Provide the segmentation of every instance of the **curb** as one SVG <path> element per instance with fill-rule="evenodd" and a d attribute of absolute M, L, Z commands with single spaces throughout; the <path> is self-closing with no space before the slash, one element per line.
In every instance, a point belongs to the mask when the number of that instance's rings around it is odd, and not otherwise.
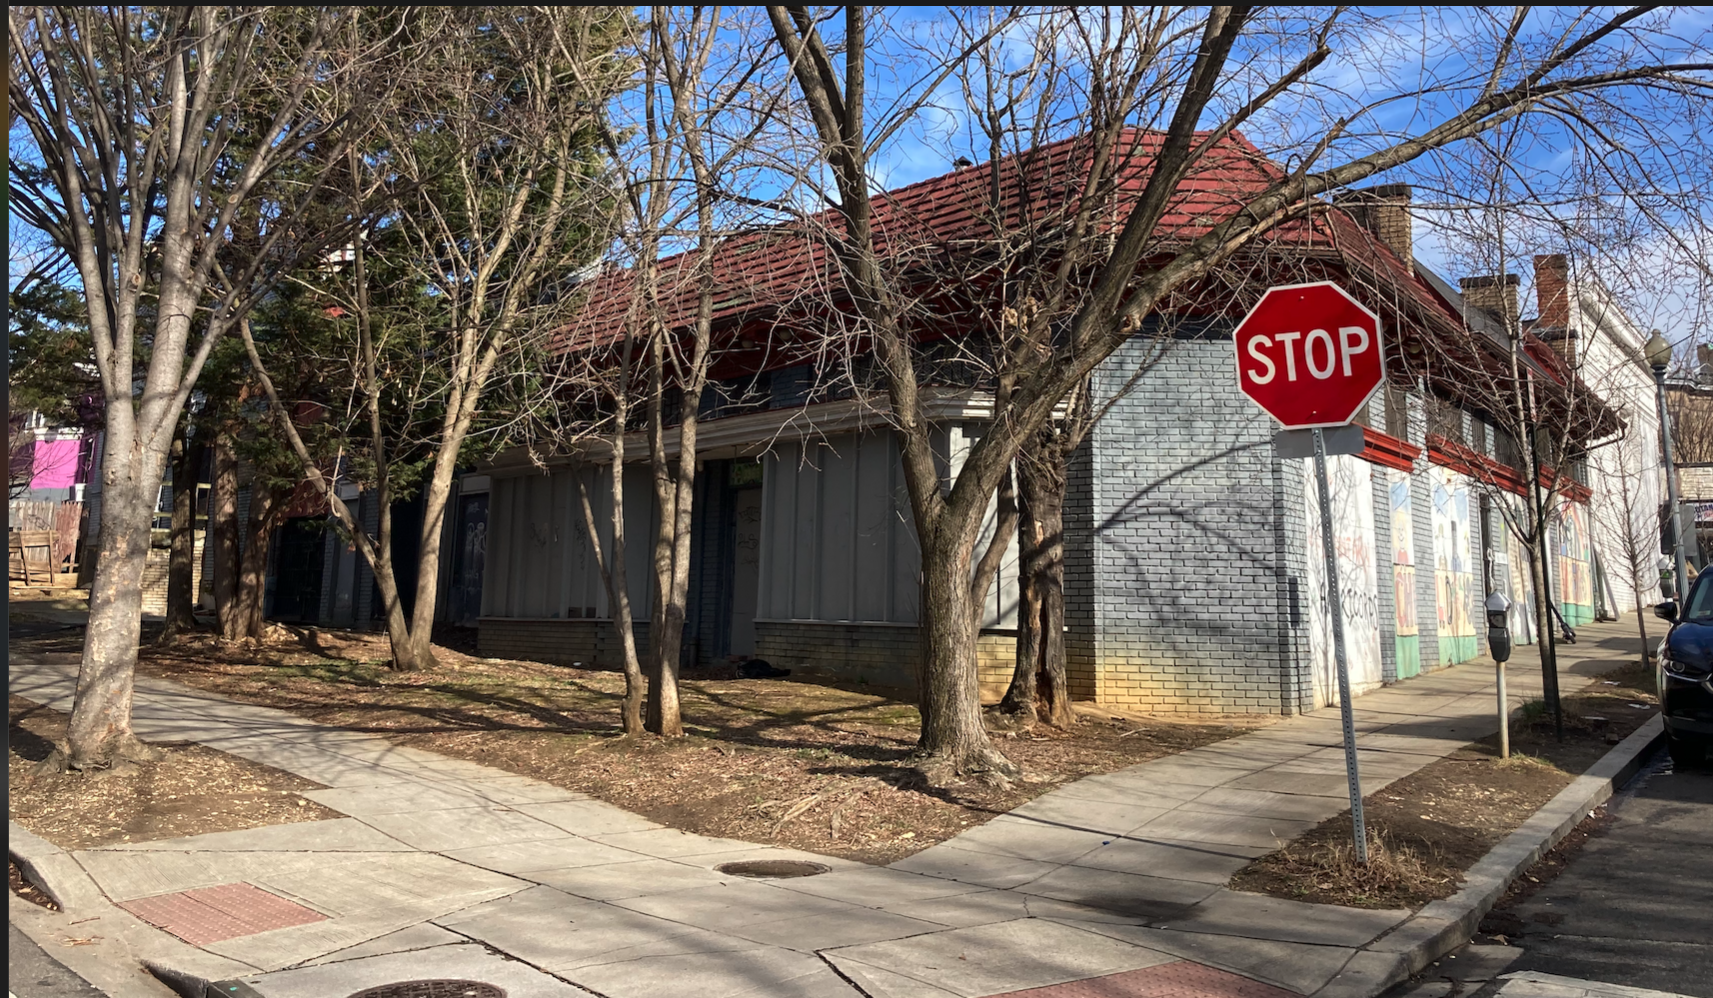
<path fill-rule="evenodd" d="M 1337 976 L 1315 993 L 1315 998 L 1371 998 L 1414 974 L 1442 956 L 1468 941 L 1480 922 L 1514 880 L 1535 863 L 1641 768 L 1642 760 L 1664 742 L 1663 721 L 1658 714 L 1616 746 L 1466 871 L 1464 887 L 1451 897 L 1429 903 L 1389 933 L 1360 950 Z"/>
<path fill-rule="evenodd" d="M 9 821 L 8 836 L 8 856 L 17 863 L 27 878 L 45 893 L 67 914 L 81 914 L 105 905 L 106 901 L 98 887 L 78 863 L 63 849 L 41 838 L 14 821 Z"/>

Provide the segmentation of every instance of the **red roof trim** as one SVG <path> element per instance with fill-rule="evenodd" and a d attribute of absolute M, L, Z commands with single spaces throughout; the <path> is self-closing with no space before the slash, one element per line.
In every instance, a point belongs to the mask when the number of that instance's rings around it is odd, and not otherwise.
<path fill-rule="evenodd" d="M 1422 449 L 1403 440 L 1365 426 L 1363 430 L 1365 443 L 1364 448 L 1357 456 L 1372 463 L 1401 471 L 1412 471 L 1415 460 L 1422 454 Z"/>
<path fill-rule="evenodd" d="M 1527 495 L 1527 479 L 1524 474 L 1443 436 L 1430 434 L 1428 440 L 1428 454 L 1431 462 L 1496 486 L 1517 495 Z M 1540 487 L 1551 489 L 1556 485 L 1564 496 L 1576 502 L 1587 503 L 1592 495 L 1590 487 L 1569 479 L 1558 477 L 1552 468 L 1543 468 L 1540 477 Z"/>

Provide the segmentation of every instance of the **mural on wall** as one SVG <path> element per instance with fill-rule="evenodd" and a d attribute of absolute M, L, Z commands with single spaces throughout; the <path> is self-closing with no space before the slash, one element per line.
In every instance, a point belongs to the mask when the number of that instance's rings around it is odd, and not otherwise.
<path fill-rule="evenodd" d="M 1435 467 L 1431 474 L 1439 664 L 1454 664 L 1475 657 L 1477 643 L 1470 611 L 1472 595 L 1476 588 L 1471 552 L 1472 533 L 1471 496 L 1467 481 L 1457 472 Z"/>
<path fill-rule="evenodd" d="M 1534 589 L 1531 575 L 1528 549 L 1509 526 L 1509 523 L 1523 523 L 1522 499 L 1506 500 L 1510 518 L 1505 529 L 1503 563 L 1505 590 L 1512 600 L 1513 608 L 1509 620 L 1513 642 L 1517 644 L 1531 644 L 1535 641 L 1534 620 Z"/>
<path fill-rule="evenodd" d="M 1334 543 L 1337 559 L 1347 656 L 1353 694 L 1359 694 L 1382 684 L 1381 659 L 1372 465 L 1348 455 L 1328 459 L 1328 474 L 1333 500 Z M 1303 461 L 1307 519 L 1307 580 L 1312 608 L 1309 633 L 1316 706 L 1337 703 L 1336 665 L 1325 576 L 1317 488 L 1312 461 Z"/>
<path fill-rule="evenodd" d="M 1591 564 L 1592 558 L 1587 507 L 1579 503 L 1567 501 L 1560 505 L 1556 519 L 1556 589 L 1560 598 L 1560 611 L 1569 625 L 1573 627 L 1592 620 L 1595 614 Z"/>
<path fill-rule="evenodd" d="M 1416 576 L 1413 511 L 1411 496 L 1411 477 L 1408 472 L 1392 469 L 1387 474 L 1390 499 L 1392 552 L 1391 563 L 1395 614 L 1394 633 L 1398 678 L 1408 678 L 1419 674 L 1421 668 L 1415 582 Z"/>

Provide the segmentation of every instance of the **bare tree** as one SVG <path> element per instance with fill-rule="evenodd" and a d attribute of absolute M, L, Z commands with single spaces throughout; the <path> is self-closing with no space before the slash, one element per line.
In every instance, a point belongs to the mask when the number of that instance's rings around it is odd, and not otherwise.
<path fill-rule="evenodd" d="M 1277 227 L 1316 210 L 1319 198 L 1531 113 L 1597 100 L 1695 99 L 1708 93 L 1707 66 L 1692 45 L 1686 58 L 1621 47 L 1643 33 L 1673 52 L 1657 13 L 1641 8 L 1553 17 L 1521 10 L 1513 22 L 1459 41 L 1463 57 L 1481 67 L 1453 99 L 1434 104 L 1405 127 L 1388 127 L 1376 111 L 1420 90 L 1378 67 L 1381 81 L 1320 105 L 1326 118 L 1308 117 L 1310 134 L 1293 138 L 1291 168 L 1256 167 L 1265 179 L 1208 207 L 1201 220 L 1167 220 L 1185 182 L 1220 158 L 1242 160 L 1232 133 L 1242 125 L 1277 122 L 1288 106 L 1317 101 L 1332 91 L 1319 71 L 1348 41 L 1385 27 L 1350 11 L 1271 12 L 1249 7 L 1110 9 L 1086 13 L 1113 96 L 1099 105 L 1117 121 L 1149 129 L 1142 169 L 1113 214 L 1088 218 L 1110 244 L 1085 266 L 1066 264 L 1064 280 L 1084 289 L 1041 323 L 1055 335 L 1029 344 L 1036 356 L 1004 366 L 1016 380 L 995 386 L 995 422 L 968 453 L 957 480 L 946 489 L 934 456 L 932 428 L 923 404 L 926 377 L 915 334 L 921 292 L 912 270 L 876 228 L 875 159 L 969 54 L 993 42 L 1001 27 L 1034 25 L 1025 11 L 997 18 L 966 45 L 941 45 L 920 74 L 896 89 L 905 96 L 874 115 L 869 98 L 875 59 L 900 44 L 865 7 L 846 7 L 833 40 L 823 33 L 830 19 L 807 7 L 773 6 L 767 10 L 818 141 L 816 153 L 831 178 L 830 209 L 839 222 L 825 233 L 849 302 L 878 358 L 900 447 L 922 556 L 923 673 L 919 754 L 926 772 L 1012 776 L 1018 768 L 994 748 L 983 729 L 977 699 L 972 577 L 975 547 L 986 511 L 1022 447 L 1099 364 L 1135 335 L 1164 300 L 1211 274 Z M 1086 181 L 1072 186 L 1068 198 L 1099 190 L 1100 173 L 1135 163 L 1101 142 L 1101 122 L 1073 115 L 1061 126 L 1071 133 L 1093 133 Z M 1090 77 L 1094 69 L 1078 64 L 1066 76 Z"/>
<path fill-rule="evenodd" d="M 336 492 L 336 475 L 324 472 L 286 410 L 246 324 L 241 332 L 282 434 L 377 578 L 396 670 L 421 670 L 436 666 L 431 642 L 443 521 L 453 482 L 473 436 L 498 437 L 510 418 L 493 419 L 483 403 L 501 376 L 524 376 L 511 364 L 545 342 L 571 306 L 567 279 L 596 249 L 585 223 L 604 192 L 592 179 L 590 137 L 603 105 L 565 99 L 581 79 L 616 86 L 620 75 L 610 55 L 624 12 L 594 8 L 488 7 L 413 12 L 412 36 L 433 40 L 433 54 L 416 63 L 376 134 L 387 156 L 350 151 L 343 162 L 350 217 L 375 221 L 311 282 L 350 319 L 348 366 L 355 376 L 346 440 L 370 466 L 380 526 L 372 537 Z M 414 604 L 407 618 L 392 559 L 392 502 L 404 493 L 418 467 L 423 504 Z"/>
<path fill-rule="evenodd" d="M 9 159 L 11 206 L 74 261 L 87 302 L 93 351 L 106 407 L 98 559 L 90 599 L 90 615 L 67 746 L 56 761 L 80 770 L 152 754 L 130 732 L 131 692 L 141 614 L 141 582 L 155 500 L 179 416 L 213 345 L 300 250 L 315 241 L 295 226 L 299 208 L 315 198 L 317 183 L 310 177 L 291 202 L 276 206 L 266 251 L 256 255 L 251 275 L 209 304 L 203 301 L 228 229 L 255 206 L 250 196 L 266 176 L 310 145 L 335 146 L 355 129 L 345 109 L 325 106 L 319 98 L 330 74 L 360 63 L 326 58 L 344 8 L 19 6 L 9 9 L 9 106 L 28 132 L 30 147 Z M 203 333 L 192 341 L 193 318 L 206 306 Z"/>

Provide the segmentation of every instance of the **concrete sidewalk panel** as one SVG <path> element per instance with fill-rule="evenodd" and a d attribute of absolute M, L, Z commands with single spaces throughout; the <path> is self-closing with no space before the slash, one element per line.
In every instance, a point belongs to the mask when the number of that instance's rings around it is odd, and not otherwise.
<path fill-rule="evenodd" d="M 540 871 L 629 862 L 639 859 L 634 853 L 579 836 L 563 836 L 557 838 L 481 846 L 475 848 L 448 850 L 443 854 L 461 862 L 511 875 L 523 875 Z"/>
<path fill-rule="evenodd" d="M 835 953 L 822 954 L 824 959 L 837 968 L 840 973 L 853 982 L 870 998 L 960 998 L 955 993 L 911 978 L 840 956 Z"/>
<path fill-rule="evenodd" d="M 1410 916 L 1408 910 L 1371 910 L 1308 903 L 1221 889 L 1180 917 L 1153 923 L 1153 927 L 1279 941 L 1355 947 L 1363 947 Z"/>
<path fill-rule="evenodd" d="M 1067 826 L 1056 822 L 1006 814 L 961 834 L 956 838 L 957 848 L 994 855 L 1054 864 L 1069 863 L 1114 839 L 1114 834 Z"/>
<path fill-rule="evenodd" d="M 964 849 L 952 843 L 943 843 L 892 864 L 887 868 L 896 870 L 1002 889 L 1014 887 L 1027 883 L 1058 868 L 1057 864 Z"/>
<path fill-rule="evenodd" d="M 567 801 L 517 805 L 516 810 L 573 834 L 587 837 L 659 828 L 659 824 L 609 804 L 595 800 Z"/>
<path fill-rule="evenodd" d="M 350 994 L 372 987 L 413 980 L 446 979 L 474 980 L 499 986 L 509 998 L 594 998 L 589 993 L 521 963 L 489 952 L 478 945 L 464 944 L 393 954 L 242 978 L 262 998 L 322 998 Z"/>
<path fill-rule="evenodd" d="M 473 807 L 495 807 L 494 802 L 473 794 L 449 792 L 429 783 L 412 780 L 371 787 L 336 788 L 306 792 L 303 796 L 348 815 L 358 817 L 403 813 L 408 814 Z"/>
<path fill-rule="evenodd" d="M 609 964 L 570 971 L 566 976 L 610 998 L 730 998 L 863 998 L 860 994 L 817 957 L 773 947 L 758 947 L 747 950 L 661 956 L 620 964 Z"/>
<path fill-rule="evenodd" d="M 934 922 L 958 928 L 964 928 L 1033 917 L 1032 905 L 1042 899 L 1012 890 L 979 889 L 976 893 L 887 904 L 885 910 L 921 920 Z M 1049 902 L 1055 906 L 1062 902 Z"/>
<path fill-rule="evenodd" d="M 833 912 L 740 924 L 726 930 L 731 934 L 765 944 L 806 952 L 863 944 L 945 930 L 950 926 L 869 908 L 853 908 Z"/>
<path fill-rule="evenodd" d="M 1067 866 L 1014 890 L 1094 908 L 1122 913 L 1145 919 L 1172 918 L 1211 896 L 1220 888 L 1216 885 L 1183 880 L 1145 876 L 1079 867 Z"/>
<path fill-rule="evenodd" d="M 475 907 L 437 920 L 438 924 L 555 973 L 571 975 L 581 969 L 613 964 L 627 964 L 656 958 L 759 948 L 753 941 L 677 923 L 611 905 L 585 901 L 548 888 L 536 888 L 521 894 Z"/>
<path fill-rule="evenodd" d="M 781 888 L 878 908 L 906 902 L 968 894 L 983 890 L 980 886 L 887 869 L 871 868 L 840 870 L 816 876 L 779 880 L 776 885 Z"/>
<path fill-rule="evenodd" d="M 385 814 L 363 817 L 364 821 L 391 836 L 419 849 L 434 851 L 488 844 L 500 844 L 567 837 L 564 830 L 549 823 L 537 820 L 518 810 L 495 805 L 434 812 Z"/>
<path fill-rule="evenodd" d="M 196 836 L 94 847 L 93 851 L 246 852 L 282 852 L 295 851 L 321 853 L 411 851 L 411 847 L 353 818 L 341 818 L 276 825 L 236 831 L 209 833 Z"/>
<path fill-rule="evenodd" d="M 1153 806 L 1082 799 L 1061 794 L 1055 791 L 1027 803 L 1009 812 L 1012 817 L 1041 821 L 1066 827 L 1114 835 L 1125 833 L 1164 813 L 1167 806 Z"/>
<path fill-rule="evenodd" d="M 757 849 L 757 844 L 735 839 L 705 836 L 669 828 L 652 828 L 603 834 L 592 837 L 597 841 L 634 854 L 661 859 L 677 859 L 715 855 Z"/>
<path fill-rule="evenodd" d="M 1254 859 L 1271 851 L 1273 846 L 1244 846 L 1179 840 L 1145 838 L 1135 833 L 1078 859 L 1075 865 L 1084 868 L 1175 879 L 1221 886 L 1236 872 Z"/>
<path fill-rule="evenodd" d="M 1160 929 L 1131 925 L 1089 925 L 1090 930 L 1206 965 L 1236 973 L 1307 995 L 1318 990 L 1343 968 L 1357 951 L 1353 948 L 1296 943 Z"/>
<path fill-rule="evenodd" d="M 871 910 L 836 899 L 785 890 L 767 883 L 734 879 L 728 882 L 678 891 L 617 900 L 612 904 L 676 922 L 713 930 L 724 930 L 747 924 L 835 912 L 858 912 Z"/>
<path fill-rule="evenodd" d="M 410 952 L 445 945 L 468 942 L 465 937 L 429 922 L 424 922 L 379 937 L 364 943 L 333 952 L 306 962 L 306 965 L 321 965 L 390 954 Z"/>
<path fill-rule="evenodd" d="M 1348 799 L 1347 780 L 1341 768 L 1336 775 L 1322 772 L 1312 772 L 1280 766 L 1268 769 L 1231 781 L 1227 786 L 1233 789 L 1261 790 L 1269 792 L 1344 799 Z"/>
<path fill-rule="evenodd" d="M 1317 822 L 1213 811 L 1195 811 L 1177 808 L 1135 830 L 1127 837 L 1144 841 L 1165 840 L 1199 842 L 1214 846 L 1234 846 L 1275 849 L 1313 827 Z"/>
<path fill-rule="evenodd" d="M 1058 922 L 1031 918 L 929 934 L 831 951 L 831 955 L 897 973 L 966 998 L 1040 987 L 1148 967 L 1175 960 L 1172 956 Z"/>
<path fill-rule="evenodd" d="M 1282 819 L 1317 823 L 1338 813 L 1342 808 L 1333 799 L 1228 787 L 1218 787 L 1209 790 L 1194 800 L 1180 805 L 1180 810 L 1208 812 L 1265 819 Z"/>
<path fill-rule="evenodd" d="M 526 879 L 590 900 L 609 901 L 684 890 L 725 882 L 733 878 L 703 867 L 666 860 L 640 858 L 629 862 L 582 867 L 535 871 L 528 874 Z"/>

